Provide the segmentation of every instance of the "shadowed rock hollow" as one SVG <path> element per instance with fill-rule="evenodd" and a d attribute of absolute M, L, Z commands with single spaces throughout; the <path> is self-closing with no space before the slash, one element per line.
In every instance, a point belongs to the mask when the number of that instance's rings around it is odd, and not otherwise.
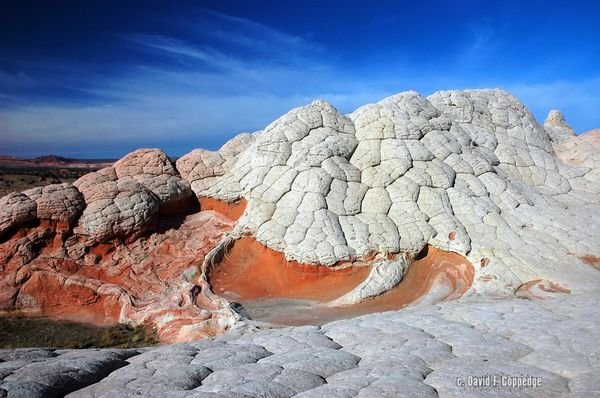
<path fill-rule="evenodd" d="M 241 319 L 228 300 L 236 300 L 257 314 L 284 302 L 256 303 L 251 300 L 278 299 L 310 300 L 305 308 L 316 311 L 306 322 L 397 308 L 416 302 L 432 302 L 469 295 L 544 297 L 550 295 L 593 291 L 600 281 L 600 275 L 587 259 L 600 257 L 599 158 L 592 135 L 575 136 L 560 112 L 553 111 L 542 126 L 516 98 L 501 90 L 440 91 L 426 98 L 415 92 L 403 92 L 345 115 L 323 100 L 292 110 L 259 132 L 238 135 L 216 152 L 197 149 L 172 163 L 160 149 L 140 149 L 108 167 L 74 182 L 12 194 L 0 199 L 0 304 L 3 310 L 45 314 L 100 323 L 151 321 L 164 341 L 180 341 L 218 334 Z M 294 319 L 266 315 L 267 320 L 295 323 Z"/>

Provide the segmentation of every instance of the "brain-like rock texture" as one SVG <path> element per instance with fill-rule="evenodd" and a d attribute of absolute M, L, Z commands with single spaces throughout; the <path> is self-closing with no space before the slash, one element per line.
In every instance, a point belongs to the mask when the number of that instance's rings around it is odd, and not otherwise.
<path fill-rule="evenodd" d="M 440 91 L 426 98 L 415 92 L 402 93 L 362 107 L 347 116 L 321 100 L 293 110 L 266 127 L 244 151 L 239 154 L 233 167 L 221 168 L 222 154 L 204 151 L 198 154 L 197 168 L 204 172 L 204 179 L 195 180 L 197 194 L 227 200 L 243 197 L 248 201 L 246 210 L 236 227 L 239 231 L 252 234 L 265 245 L 299 262 L 331 265 L 376 253 L 417 253 L 428 245 L 463 254 L 474 264 L 481 264 L 474 287 L 479 291 L 512 291 L 522 283 L 534 279 L 560 280 L 576 283 L 563 263 L 569 257 L 580 272 L 590 275 L 589 284 L 581 280 L 575 284 L 592 288 L 599 277 L 581 262 L 577 256 L 600 252 L 598 198 L 600 183 L 595 169 L 573 167 L 562 162 L 554 153 L 555 134 L 537 122 L 531 113 L 513 96 L 501 90 Z M 555 111 L 549 119 L 551 128 L 567 129 L 564 119 Z M 188 158 L 187 169 L 195 168 Z M 564 139 L 577 139 L 566 133 Z"/>
<path fill-rule="evenodd" d="M 70 184 L 54 184 L 43 187 L 35 188 L 22 192 L 37 203 L 37 218 L 41 220 L 46 220 L 61 221 L 70 224 L 74 221 L 76 221 L 85 207 L 85 203 L 83 197 L 77 188 Z"/>
<path fill-rule="evenodd" d="M 6 231 L 12 228 L 17 227 L 25 223 L 36 219 L 37 206 L 35 201 L 30 198 L 26 195 L 21 193 L 12 193 L 0 199 L 0 237 Z"/>
<path fill-rule="evenodd" d="M 290 111 L 259 132 L 239 134 L 216 151 L 197 149 L 173 162 L 159 149 L 139 149 L 107 168 L 85 175 L 72 185 L 50 186 L 0 198 L 0 234 L 7 234 L 0 248 L 5 290 L 0 296 L 5 309 L 39 307 L 41 298 L 34 290 L 41 285 L 72 286 L 89 292 L 91 305 L 118 319 L 152 320 L 168 336 L 202 336 L 194 321 L 213 331 L 223 330 L 239 318 L 226 301 L 211 293 L 211 282 L 229 290 L 228 270 L 211 272 L 223 264 L 238 265 L 237 276 L 250 269 L 262 273 L 253 293 L 266 290 L 277 296 L 285 291 L 285 281 L 304 281 L 292 291 L 300 298 L 315 278 L 331 277 L 318 286 L 329 286 L 343 275 L 364 279 L 342 292 L 330 287 L 337 295 L 328 306 L 357 304 L 392 289 L 406 289 L 412 293 L 398 295 L 427 303 L 468 293 L 536 297 L 596 290 L 600 276 L 594 265 L 600 257 L 600 160 L 597 130 L 577 137 L 559 111 L 552 111 L 542 126 L 517 98 L 501 90 L 490 90 L 444 91 L 425 97 L 414 91 L 400 93 L 345 115 L 321 99 Z M 69 227 L 57 238 L 51 224 L 29 225 L 35 220 L 66 221 Z M 269 288 L 265 275 L 278 275 L 277 288 Z M 218 212 L 195 214 L 198 204 Z M 432 267 L 415 270 L 414 266 L 425 259 Z M 408 283 L 428 287 L 428 295 Z M 47 259 L 64 258 L 49 268 Z M 286 271 L 274 272 L 269 266 L 283 267 Z M 141 288 L 134 288 L 134 280 L 144 281 Z M 254 248 L 255 254 L 243 254 L 246 248 Z M 203 221 L 211 227 L 201 233 Z"/>
<path fill-rule="evenodd" d="M 189 183 L 181 178 L 171 161 L 164 152 L 158 149 L 139 149 L 129 154 L 117 162 L 113 166 L 116 175 L 119 180 L 132 180 L 140 184 L 151 191 L 157 196 L 162 207 L 171 207 L 184 204 L 185 200 L 193 195 Z"/>
<path fill-rule="evenodd" d="M 158 149 L 140 149 L 129 154 L 110 167 L 84 175 L 74 183 L 83 195 L 87 206 L 80 221 L 80 232 L 101 240 L 131 236 L 143 232 L 156 213 L 160 211 L 175 213 L 185 213 L 190 206 L 193 193 L 188 182 L 180 177 L 172 163 L 165 153 Z"/>
<path fill-rule="evenodd" d="M 213 152 L 202 149 L 197 149 L 178 159 L 176 163 L 177 167 L 183 178 L 190 182 L 191 187 L 196 194 L 200 194 L 218 182 L 220 176 L 224 175 L 226 171 L 230 170 L 236 162 L 236 157 L 255 141 L 258 133 L 254 135 L 246 133 L 242 133 L 224 144 L 218 152 Z M 232 197 L 238 196 L 235 190 Z"/>
<path fill-rule="evenodd" d="M 152 192 L 140 184 L 128 181 L 107 181 L 95 186 L 86 193 L 86 207 L 80 221 L 83 230 L 82 233 L 92 235 L 101 240 L 117 237 L 126 237 L 142 230 L 158 210 L 159 201 Z"/>
<path fill-rule="evenodd" d="M 139 149 L 127 155 L 115 163 L 113 167 L 118 178 L 142 175 L 148 175 L 157 176 L 165 174 L 170 175 L 176 175 L 177 172 L 166 154 L 159 149 Z"/>

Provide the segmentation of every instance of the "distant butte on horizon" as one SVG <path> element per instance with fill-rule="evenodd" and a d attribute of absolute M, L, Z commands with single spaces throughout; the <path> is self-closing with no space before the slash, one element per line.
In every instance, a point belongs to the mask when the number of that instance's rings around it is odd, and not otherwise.
<path fill-rule="evenodd" d="M 0 167 L 11 168 L 59 167 L 76 168 L 88 168 L 97 169 L 109 166 L 118 159 L 85 159 L 69 158 L 51 154 L 30 158 L 7 155 L 0 155 Z"/>

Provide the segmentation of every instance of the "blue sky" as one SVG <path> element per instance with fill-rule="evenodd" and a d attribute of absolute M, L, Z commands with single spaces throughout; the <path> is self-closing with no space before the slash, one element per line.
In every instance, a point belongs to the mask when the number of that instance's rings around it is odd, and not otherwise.
<path fill-rule="evenodd" d="M 138 147 L 160 147 L 176 157 L 198 147 L 214 149 L 239 132 L 259 130 L 288 110 L 322 97 L 344 112 L 411 88 L 427 95 L 443 89 L 503 88 L 518 96 L 542 122 L 549 109 L 560 108 L 578 133 L 600 127 L 600 3 L 593 1 L 370 1 L 151 1 L 41 1 L 21 0 L 0 2 L 0 153 L 29 157 L 50 153 L 81 158 L 119 157 Z"/>

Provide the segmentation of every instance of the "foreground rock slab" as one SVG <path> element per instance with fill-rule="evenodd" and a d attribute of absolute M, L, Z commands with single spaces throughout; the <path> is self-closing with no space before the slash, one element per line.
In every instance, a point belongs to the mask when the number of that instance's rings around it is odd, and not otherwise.
<path fill-rule="evenodd" d="M 32 348 L 30 349 L 0 350 L 0 397 L 43 397 L 47 398 L 60 397 L 70 392 L 99 381 L 118 368 L 128 365 L 127 358 L 141 353 L 135 350 L 104 349 L 100 350 L 91 349 L 81 350 L 55 350 L 44 348 Z"/>
<path fill-rule="evenodd" d="M 547 300 L 509 299 L 497 300 L 488 298 L 472 297 L 436 305 L 421 305 L 398 311 L 367 315 L 317 326 L 277 328 L 246 323 L 217 338 L 139 350 L 60 350 L 38 349 L 0 350 L 0 397 L 42 397 L 57 396 L 70 392 L 69 397 L 356 397 L 490 397 L 588 397 L 600 394 L 597 375 L 600 368 L 600 329 L 596 327 L 600 314 L 600 294 L 590 295 L 559 295 Z M 517 388 L 507 384 L 528 378 L 537 384 Z M 484 384 L 487 376 L 498 379 L 498 386 Z"/>

